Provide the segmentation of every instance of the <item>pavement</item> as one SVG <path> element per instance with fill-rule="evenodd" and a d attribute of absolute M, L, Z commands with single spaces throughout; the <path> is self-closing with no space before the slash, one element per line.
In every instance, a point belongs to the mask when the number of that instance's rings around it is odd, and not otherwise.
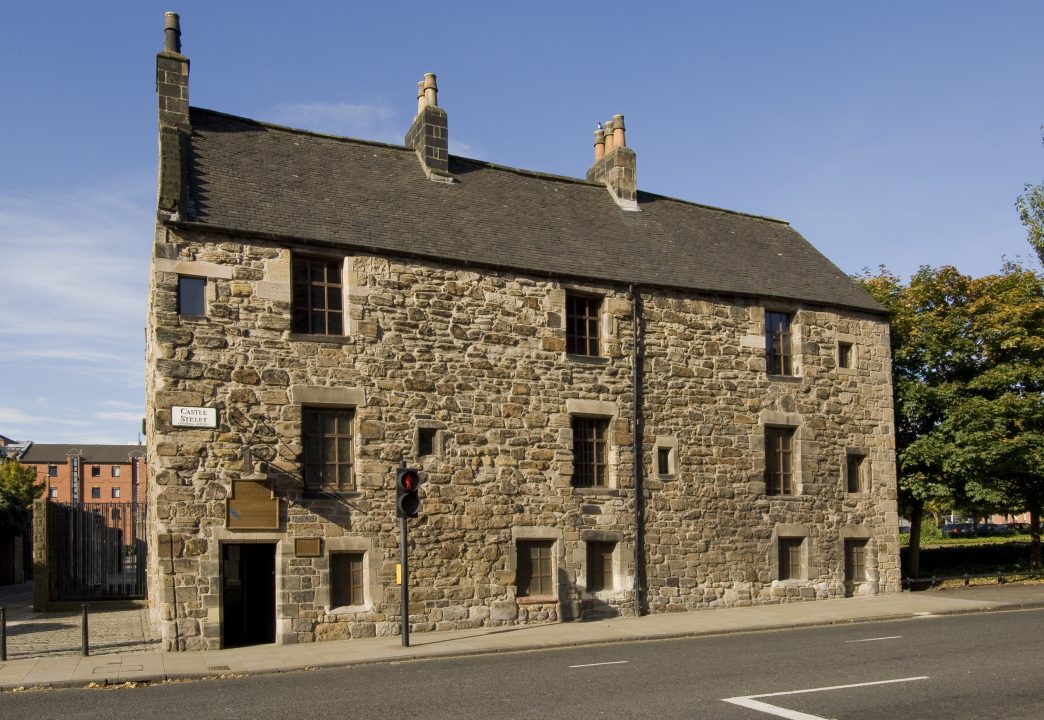
<path fill-rule="evenodd" d="M 739 608 L 716 609 L 568 623 L 411 634 L 411 647 L 402 647 L 399 636 L 322 642 L 294 645 L 265 645 L 209 651 L 161 652 L 149 631 L 144 609 L 92 611 L 89 617 L 90 656 L 81 656 L 80 612 L 32 613 L 30 584 L 0 588 L 0 607 L 7 607 L 8 660 L 0 663 L 0 691 L 42 687 L 53 688 L 194 679 L 435 658 L 556 648 L 641 640 L 664 639 L 983 612 L 1044 608 L 1044 584 L 983 586 Z"/>

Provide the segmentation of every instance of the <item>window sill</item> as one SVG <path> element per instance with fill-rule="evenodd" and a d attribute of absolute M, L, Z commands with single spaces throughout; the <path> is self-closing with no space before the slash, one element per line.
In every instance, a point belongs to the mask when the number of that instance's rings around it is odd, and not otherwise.
<path fill-rule="evenodd" d="M 766 373 L 766 376 L 769 380 L 787 383 L 792 383 L 799 382 L 803 379 L 801 375 L 793 374 L 789 375 L 771 374 Z"/>
<path fill-rule="evenodd" d="M 618 488 L 610 487 L 582 487 L 570 486 L 575 495 L 586 496 L 595 496 L 618 497 L 620 493 Z"/>
<path fill-rule="evenodd" d="M 365 604 L 333 607 L 327 610 L 327 614 L 332 616 L 343 615 L 356 615 L 360 613 L 370 612 L 372 609 L 372 604 L 367 603 Z"/>
<path fill-rule="evenodd" d="M 294 342 L 307 342 L 337 344 L 352 344 L 355 340 L 354 336 L 344 335 L 330 335 L 318 334 L 300 333 L 290 332 L 287 340 Z"/>
<path fill-rule="evenodd" d="M 566 352 L 565 357 L 568 361 L 584 364 L 602 366 L 610 364 L 610 359 L 602 356 L 592 356 L 567 353 Z"/>
<path fill-rule="evenodd" d="M 515 598 L 518 605 L 531 605 L 540 604 L 557 603 L 559 598 L 555 595 L 534 595 L 530 596 L 525 596 Z"/>
<path fill-rule="evenodd" d="M 363 493 L 358 490 L 328 490 L 306 489 L 301 492 L 301 500 L 325 500 L 355 499 L 363 497 Z"/>

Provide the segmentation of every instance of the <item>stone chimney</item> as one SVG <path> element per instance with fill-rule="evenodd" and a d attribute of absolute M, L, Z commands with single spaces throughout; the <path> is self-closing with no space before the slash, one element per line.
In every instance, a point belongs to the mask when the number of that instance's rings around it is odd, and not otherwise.
<path fill-rule="evenodd" d="M 158 210 L 171 216 L 177 216 L 183 208 L 185 152 L 191 131 L 188 93 L 189 59 L 181 53 L 181 33 L 179 16 L 173 12 L 166 12 L 164 24 L 165 38 L 163 50 L 156 55 L 156 89 L 158 97 L 159 123 L 159 155 Z"/>
<path fill-rule="evenodd" d="M 622 209 L 630 211 L 638 211 L 636 173 L 636 153 L 626 146 L 624 116 L 618 114 L 605 123 L 604 130 L 600 123 L 595 132 L 594 149 L 595 157 L 594 162 L 587 173 L 587 181 L 605 184 L 615 202 Z"/>
<path fill-rule="evenodd" d="M 418 83 L 418 106 L 417 113 L 410 128 L 405 137 L 405 144 L 415 150 L 425 173 L 430 180 L 438 182 L 454 182 L 448 168 L 448 128 L 446 112 L 438 106 L 436 77 L 434 73 L 426 73 L 423 80 Z"/>

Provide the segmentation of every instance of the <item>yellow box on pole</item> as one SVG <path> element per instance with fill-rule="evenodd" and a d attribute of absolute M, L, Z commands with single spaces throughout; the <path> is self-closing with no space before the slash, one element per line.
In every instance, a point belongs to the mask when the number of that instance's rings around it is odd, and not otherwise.
<path fill-rule="evenodd" d="M 402 578 L 402 568 L 401 563 L 396 563 L 395 576 L 395 585 L 401 585 L 402 583 L 401 576 Z"/>

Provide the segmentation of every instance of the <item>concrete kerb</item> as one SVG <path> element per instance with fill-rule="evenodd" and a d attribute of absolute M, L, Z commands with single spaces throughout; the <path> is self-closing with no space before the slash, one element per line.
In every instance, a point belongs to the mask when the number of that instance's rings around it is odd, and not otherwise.
<path fill-rule="evenodd" d="M 1044 599 L 1028 601 L 976 601 L 984 604 L 973 607 L 894 612 L 882 614 L 758 625 L 626 633 L 613 637 L 598 637 L 598 623 L 592 623 L 590 637 L 523 643 L 517 645 L 467 648 L 421 646 L 408 648 L 381 648 L 369 657 L 326 659 L 310 658 L 306 661 L 282 664 L 275 658 L 271 666 L 259 667 L 256 662 L 253 669 L 234 668 L 221 672 L 165 669 L 155 673 L 119 669 L 111 676 L 65 678 L 27 683 L 0 681 L 0 691 L 59 689 L 84 689 L 92 685 L 115 687 L 129 683 L 147 684 L 163 682 L 198 681 L 239 677 L 402 662 L 469 657 L 615 644 L 626 642 L 651 642 L 677 639 L 784 631 L 789 629 L 822 627 L 994 612 L 1010 612 L 1044 609 Z M 173 663 L 190 665 L 199 662 L 217 662 L 213 655 L 224 650 L 198 653 L 131 653 L 86 659 L 75 658 L 31 658 L 0 663 L 0 679 L 4 675 L 5 667 L 17 663 L 33 664 L 22 676 L 27 677 L 44 675 L 46 665 L 78 663 L 97 666 L 112 664 L 115 657 L 132 658 L 136 656 L 170 659 Z M 493 637 L 495 633 L 481 633 L 463 638 L 455 638 L 449 642 Z M 563 627 L 550 625 L 533 627 Z M 58 670 L 55 675 L 68 673 Z"/>

